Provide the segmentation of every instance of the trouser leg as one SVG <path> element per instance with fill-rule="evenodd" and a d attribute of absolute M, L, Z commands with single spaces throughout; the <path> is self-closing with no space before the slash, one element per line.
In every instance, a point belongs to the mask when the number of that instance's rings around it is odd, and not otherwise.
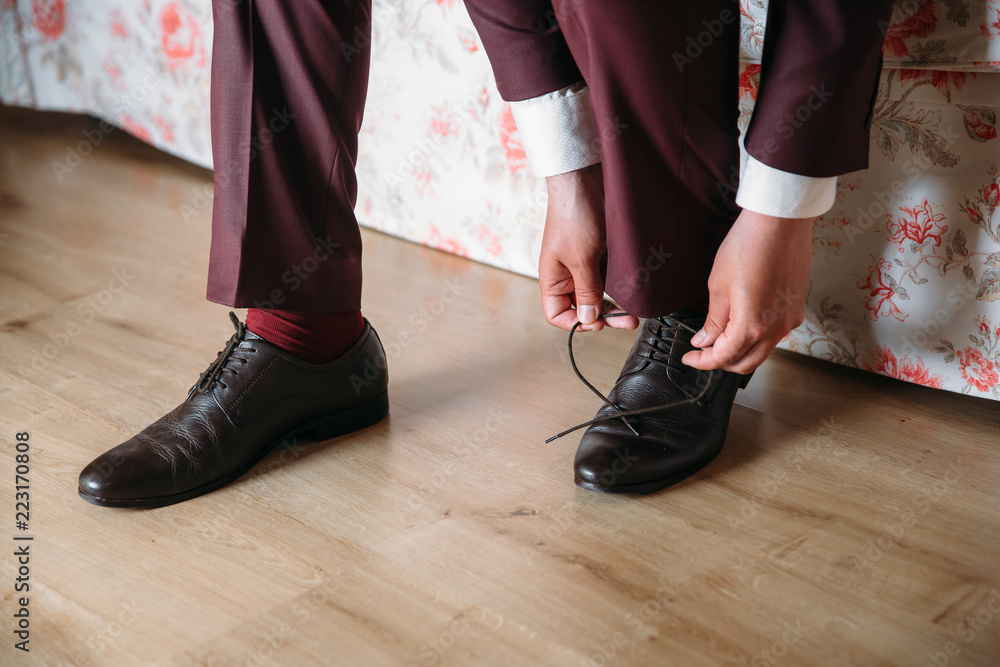
<path fill-rule="evenodd" d="M 370 0 L 213 0 L 215 34 L 213 51 L 211 104 L 215 194 L 207 299 L 232 306 L 333 313 L 359 310 L 361 294 L 361 238 L 354 212 L 357 185 L 354 168 L 367 88 L 369 64 Z"/>
<path fill-rule="evenodd" d="M 739 212 L 731 186 L 733 170 L 739 166 L 738 127 L 738 6 L 731 0 L 711 0 L 692 2 L 655 0 L 625 3 L 555 0 L 555 11 L 565 39 L 591 90 L 591 97 L 603 149 L 609 262 L 605 290 L 628 311 L 640 316 L 658 316 L 708 298 L 707 281 L 717 249 Z"/>

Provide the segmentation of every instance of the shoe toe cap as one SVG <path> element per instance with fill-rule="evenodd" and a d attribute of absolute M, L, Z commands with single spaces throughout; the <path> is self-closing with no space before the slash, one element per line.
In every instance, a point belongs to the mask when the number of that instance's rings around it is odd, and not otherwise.
<path fill-rule="evenodd" d="M 115 482 L 113 475 L 115 467 L 106 455 L 101 455 L 86 466 L 79 475 L 79 489 L 81 493 L 98 498 L 113 498 L 117 496 L 118 486 Z"/>
<path fill-rule="evenodd" d="M 149 462 L 129 451 L 126 443 L 99 456 L 92 461 L 81 471 L 78 482 L 80 494 L 87 500 L 100 501 L 126 501 L 160 495 L 165 492 L 155 480 L 165 477 L 150 468 Z"/>
<path fill-rule="evenodd" d="M 574 463 L 574 469 L 577 481 L 584 486 L 595 490 L 629 492 L 643 492 L 671 483 L 688 471 L 696 470 L 711 455 L 707 449 L 675 446 L 672 441 L 664 438 L 636 437 L 630 434 L 606 432 L 596 429 L 587 432 L 582 439 Z"/>
<path fill-rule="evenodd" d="M 636 443 L 626 438 L 619 437 L 614 434 L 590 431 L 582 438 L 574 463 L 574 470 L 577 479 L 589 485 L 605 488 L 627 485 L 642 481 L 644 474 L 643 467 L 634 465 L 643 457 L 636 455 Z"/>

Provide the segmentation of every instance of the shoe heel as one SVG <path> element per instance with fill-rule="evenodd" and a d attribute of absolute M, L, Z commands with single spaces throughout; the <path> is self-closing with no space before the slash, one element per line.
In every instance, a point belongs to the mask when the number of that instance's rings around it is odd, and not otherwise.
<path fill-rule="evenodd" d="M 750 374 L 740 376 L 739 385 L 739 389 L 745 389 L 749 383 L 753 373 L 752 371 Z"/>
<path fill-rule="evenodd" d="M 356 408 L 316 422 L 311 429 L 317 441 L 327 440 L 342 435 L 357 431 L 377 423 L 386 417 L 389 411 L 388 393 L 385 391 L 376 398 Z"/>

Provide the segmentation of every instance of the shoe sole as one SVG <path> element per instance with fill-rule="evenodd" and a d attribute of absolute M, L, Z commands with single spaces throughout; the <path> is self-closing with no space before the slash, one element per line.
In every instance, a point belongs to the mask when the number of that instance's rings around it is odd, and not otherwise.
<path fill-rule="evenodd" d="M 383 420 L 389 412 L 389 404 L 386 390 L 380 396 L 358 407 L 299 426 L 286 433 L 263 448 L 247 463 L 222 477 L 190 490 L 178 494 L 146 498 L 124 499 L 103 498 L 89 494 L 78 488 L 78 493 L 82 499 L 95 505 L 106 507 L 150 509 L 174 504 L 200 496 L 227 485 L 234 481 L 247 472 L 270 452 L 287 440 L 311 432 L 317 441 L 321 441 L 355 432 L 373 425 Z"/>
<path fill-rule="evenodd" d="M 574 476 L 576 485 L 587 490 L 603 493 L 632 494 L 644 494 L 660 490 L 680 482 L 694 475 L 713 461 L 722 450 L 721 445 L 715 452 L 692 467 L 680 472 L 658 479 L 634 484 L 606 485 L 586 481 Z"/>

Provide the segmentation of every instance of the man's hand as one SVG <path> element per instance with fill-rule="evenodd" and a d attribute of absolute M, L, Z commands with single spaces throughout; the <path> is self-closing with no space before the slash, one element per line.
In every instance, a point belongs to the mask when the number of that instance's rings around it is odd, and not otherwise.
<path fill-rule="evenodd" d="M 750 373 L 763 363 L 780 340 L 803 321 L 805 298 L 808 287 L 812 258 L 812 218 L 804 219 L 775 218 L 744 209 L 718 250 L 709 279 L 709 311 L 704 328 L 691 340 L 694 346 L 702 349 L 689 352 L 682 359 L 686 365 L 702 370 L 721 369 L 742 374 Z"/>
<path fill-rule="evenodd" d="M 570 330 L 578 319 L 583 324 L 579 331 L 600 330 L 606 325 L 618 328 L 638 328 L 638 319 L 634 317 L 615 317 L 606 321 L 598 318 L 602 313 L 604 290 L 603 270 L 606 260 L 606 237 L 602 167 L 599 163 L 586 168 L 546 178 L 549 199 L 539 265 L 539 280 L 544 314 L 549 323 L 564 330 Z"/>

